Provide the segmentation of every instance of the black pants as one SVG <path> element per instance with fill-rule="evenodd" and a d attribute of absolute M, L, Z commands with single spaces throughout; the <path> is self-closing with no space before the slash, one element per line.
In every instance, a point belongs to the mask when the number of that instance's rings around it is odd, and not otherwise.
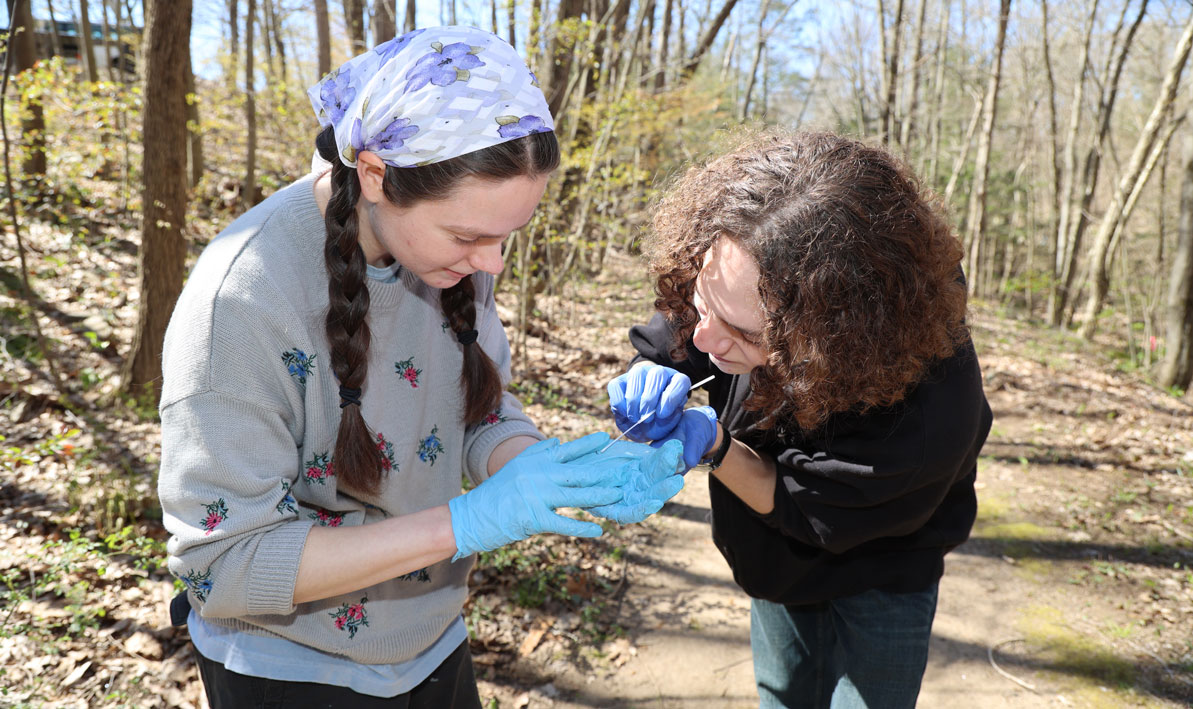
<path fill-rule="evenodd" d="M 348 688 L 317 683 L 282 681 L 248 676 L 233 672 L 195 651 L 203 684 L 211 709 L 420 709 L 480 709 L 481 705 L 467 639 L 431 675 L 409 692 L 388 699 L 357 693 Z"/>

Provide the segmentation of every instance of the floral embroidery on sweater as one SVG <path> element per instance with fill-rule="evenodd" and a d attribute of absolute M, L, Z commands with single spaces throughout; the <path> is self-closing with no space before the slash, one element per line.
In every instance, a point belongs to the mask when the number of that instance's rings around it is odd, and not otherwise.
<path fill-rule="evenodd" d="M 308 519 L 314 520 L 322 526 L 329 527 L 338 527 L 342 525 L 343 521 L 343 513 L 338 513 L 330 512 L 324 509 L 320 509 L 315 512 L 308 513 Z"/>
<path fill-rule="evenodd" d="M 217 501 L 204 505 L 207 514 L 206 514 L 201 523 L 205 531 L 205 535 L 209 535 L 228 517 L 228 509 L 225 500 L 221 497 Z"/>
<path fill-rule="evenodd" d="M 438 427 L 436 424 L 428 436 L 421 441 L 418 451 L 418 456 L 423 462 L 427 462 L 433 466 L 439 454 L 444 453 L 445 450 L 438 436 Z"/>
<path fill-rule="evenodd" d="M 201 574 L 192 568 L 181 580 L 200 602 L 206 602 L 207 598 L 213 587 L 210 570 Z"/>
<path fill-rule="evenodd" d="M 364 605 L 368 601 L 367 597 L 362 597 L 359 603 L 353 604 L 345 602 L 335 611 L 329 613 L 337 629 L 347 631 L 351 640 L 360 628 L 369 626 Z"/>
<path fill-rule="evenodd" d="M 381 456 L 383 473 L 397 472 L 399 467 L 394 458 L 393 443 L 384 439 L 383 433 L 377 432 L 377 449 Z"/>
<path fill-rule="evenodd" d="M 335 475 L 329 452 L 325 452 L 314 455 L 312 459 L 304 463 L 304 469 L 303 476 L 308 483 L 313 484 L 325 485 L 328 478 Z"/>
<path fill-rule="evenodd" d="M 290 491 L 292 486 L 288 480 L 282 480 L 281 485 L 283 493 L 283 497 L 276 507 L 276 511 L 280 514 L 285 514 L 289 512 L 297 513 L 296 500 Z"/>
<path fill-rule="evenodd" d="M 418 388 L 418 382 L 422 369 L 413 367 L 413 356 L 404 360 L 395 363 L 395 371 L 400 377 L 410 383 L 413 388 Z"/>
<path fill-rule="evenodd" d="M 292 348 L 291 350 L 284 352 L 281 356 L 283 362 L 287 367 L 288 373 L 302 384 L 306 384 L 306 378 L 313 373 L 313 364 L 317 354 L 306 355 L 303 350 L 296 348 Z"/>
<path fill-rule="evenodd" d="M 501 410 L 497 409 L 485 416 L 480 425 L 493 425 L 507 421 L 507 418 L 501 414 Z"/>

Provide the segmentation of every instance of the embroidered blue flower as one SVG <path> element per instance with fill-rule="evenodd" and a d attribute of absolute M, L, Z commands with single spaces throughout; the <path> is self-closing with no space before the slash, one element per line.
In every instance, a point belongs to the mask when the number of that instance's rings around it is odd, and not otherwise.
<path fill-rule="evenodd" d="M 380 44 L 374 47 L 374 51 L 380 56 L 383 62 L 392 58 L 405 46 L 414 38 L 426 30 L 421 28 L 412 30 L 412 31 Z"/>
<path fill-rule="evenodd" d="M 406 75 L 408 82 L 406 92 L 418 90 L 429 83 L 442 87 L 448 86 L 458 80 L 467 81 L 470 75 L 468 71 L 486 65 L 474 55 L 478 50 L 464 43 L 455 43 L 444 46 L 437 42 L 431 45 L 436 51 L 425 55 L 415 62 L 414 66 Z"/>
<path fill-rule="evenodd" d="M 547 132 L 552 129 L 539 117 L 534 115 L 527 115 L 520 118 L 513 116 L 500 116 L 496 120 L 500 125 L 497 132 L 502 138 L 509 139 L 520 138 L 534 133 Z"/>
<path fill-rule="evenodd" d="M 404 118 L 395 118 L 387 127 L 370 137 L 367 141 L 363 140 L 361 135 L 362 121 L 358 118 L 353 121 L 351 138 L 352 146 L 357 151 L 367 150 L 373 152 L 380 150 L 395 150 L 403 147 L 405 141 L 419 132 L 419 126 L 410 125 L 410 119 Z"/>
<path fill-rule="evenodd" d="M 418 455 L 423 462 L 427 462 L 433 466 L 436 460 L 438 455 L 444 453 L 445 449 L 437 435 L 438 429 L 437 425 L 434 426 L 430 435 L 423 439 L 419 446 Z"/>
<path fill-rule="evenodd" d="M 277 512 L 284 515 L 288 512 L 297 513 L 296 500 L 290 491 L 292 486 L 288 480 L 282 480 L 281 483 L 283 493 L 283 497 L 276 507 Z"/>
<path fill-rule="evenodd" d="M 294 348 L 281 355 L 282 361 L 286 366 L 289 374 L 297 379 L 301 384 L 305 384 L 307 376 L 311 375 L 313 371 L 314 361 L 317 356 L 316 354 L 307 355 L 300 349 Z"/>
<path fill-rule="evenodd" d="M 356 97 L 356 89 L 352 84 L 351 67 L 344 66 L 324 80 L 320 88 L 320 98 L 329 118 L 332 123 L 339 123 L 350 105 Z"/>
<path fill-rule="evenodd" d="M 210 570 L 201 574 L 192 568 L 189 573 L 183 576 L 181 579 L 187 587 L 195 596 L 200 602 L 205 602 L 213 587 L 213 583 L 210 578 L 211 574 Z"/>

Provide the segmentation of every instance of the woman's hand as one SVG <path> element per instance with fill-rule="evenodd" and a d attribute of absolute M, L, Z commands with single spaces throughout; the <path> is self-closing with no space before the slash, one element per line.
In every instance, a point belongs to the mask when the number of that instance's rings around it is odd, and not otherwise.
<path fill-rule="evenodd" d="M 655 364 L 639 364 L 629 371 L 610 381 L 607 387 L 611 406 L 618 429 L 627 433 L 626 437 L 634 441 L 648 441 L 666 438 L 678 424 L 691 387 L 691 381 L 688 376 L 668 367 Z M 636 424 L 648 413 L 653 413 L 651 418 L 630 430 Z"/>

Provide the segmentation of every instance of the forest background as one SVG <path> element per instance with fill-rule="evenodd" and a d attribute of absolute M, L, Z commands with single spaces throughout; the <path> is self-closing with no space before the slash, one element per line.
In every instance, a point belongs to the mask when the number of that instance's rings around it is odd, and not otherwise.
<path fill-rule="evenodd" d="M 0 465 L 6 552 L 0 563 L 0 656 L 30 659 L 58 645 L 55 662 L 0 668 L 15 696 L 32 697 L 53 679 L 65 693 L 139 705 L 118 678 L 70 644 L 122 637 L 124 655 L 172 657 L 171 632 L 119 627 L 104 596 L 119 588 L 148 609 L 155 597 L 141 582 L 165 581 L 160 513 L 155 496 L 156 402 L 163 331 L 194 255 L 238 214 L 308 170 L 316 123 L 304 90 L 340 62 L 411 27 L 467 22 L 499 33 L 528 57 L 552 108 L 565 158 L 534 221 L 509 240 L 499 298 L 514 350 L 518 393 L 548 412 L 602 396 L 603 375 L 617 370 L 618 355 L 576 363 L 592 381 L 569 401 L 544 375 L 544 350 L 578 284 L 603 283 L 637 253 L 653 197 L 684 166 L 760 125 L 835 130 L 886 144 L 905 159 L 946 204 L 965 248 L 968 285 L 976 310 L 1057 356 L 1093 347 L 1108 367 L 1143 389 L 1162 411 L 1187 412 L 1193 358 L 1193 82 L 1187 72 L 1193 40 L 1193 8 L 1187 0 L 849 0 L 439 0 L 197 0 L 7 0 L 3 95 L 4 161 L 0 253 Z M 625 585 L 605 580 L 589 546 L 557 544 L 482 559 L 481 571 L 531 570 L 532 585 L 490 582 L 490 590 L 519 609 L 572 599 L 593 645 L 608 638 L 602 603 Z M 1177 614 L 1193 588 L 1188 555 L 1193 508 L 1179 499 L 1162 509 L 1164 562 L 1178 573 Z M 1156 471 L 1187 479 L 1193 468 L 1188 425 L 1174 423 L 1157 449 Z M 1192 672 L 1193 642 L 1187 631 L 1151 652 L 1168 675 Z M 577 594 L 577 567 L 596 585 Z"/>

